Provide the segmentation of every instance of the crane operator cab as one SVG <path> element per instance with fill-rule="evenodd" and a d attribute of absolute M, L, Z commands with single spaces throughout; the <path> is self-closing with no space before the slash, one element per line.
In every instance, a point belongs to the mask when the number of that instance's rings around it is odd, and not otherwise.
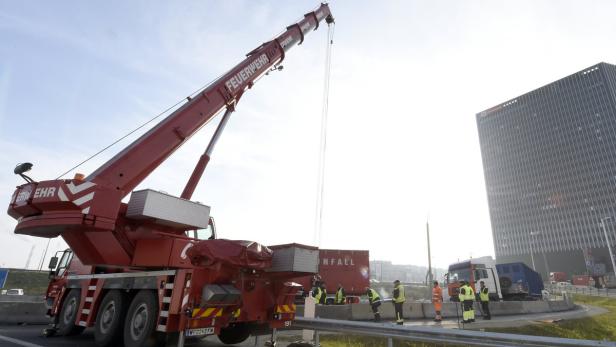
<path fill-rule="evenodd" d="M 199 240 L 213 240 L 217 238 L 215 223 L 213 217 L 210 216 L 207 227 L 205 228 L 190 230 L 186 232 L 187 236 Z"/>

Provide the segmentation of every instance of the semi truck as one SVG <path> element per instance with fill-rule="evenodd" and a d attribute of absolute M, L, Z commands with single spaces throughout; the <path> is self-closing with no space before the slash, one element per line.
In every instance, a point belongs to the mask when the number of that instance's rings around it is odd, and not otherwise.
<path fill-rule="evenodd" d="M 311 288 L 313 288 L 317 282 L 321 281 L 325 282 L 327 294 L 326 304 L 334 304 L 334 297 L 339 285 L 344 288 L 347 299 L 347 303 L 358 303 L 360 296 L 365 295 L 365 288 L 370 285 L 369 280 L 370 276 L 369 263 L 369 250 L 363 250 L 318 249 L 319 257 L 318 274 L 311 276 L 306 276 L 295 279 L 302 287 L 297 296 L 297 302 L 302 302 L 302 298 L 309 294 Z"/>
<path fill-rule="evenodd" d="M 449 267 L 448 272 L 445 276 L 450 300 L 455 301 L 459 301 L 458 296 L 460 284 L 462 280 L 469 282 L 477 294 L 480 287 L 480 281 L 483 281 L 489 292 L 489 297 L 491 301 L 508 300 L 528 300 L 540 297 L 543 289 L 543 282 L 540 275 L 521 262 L 516 263 L 496 264 L 495 260 L 490 256 L 475 258 L 452 264 Z"/>
<path fill-rule="evenodd" d="M 26 174 L 33 167 L 31 163 L 20 163 L 13 171 L 27 182 L 18 186 L 10 200 L 7 213 L 17 221 L 14 233 L 45 238 L 63 237 L 70 249 L 55 257 L 50 265 L 53 270 L 47 296 L 52 326 L 46 331 L 48 336 L 77 334 L 87 327 L 93 327 L 97 346 L 117 346 L 138 347 L 169 343 L 182 347 L 186 336 L 217 335 L 222 342 L 230 344 L 242 342 L 250 335 L 291 325 L 295 315 L 294 297 L 299 287 L 291 279 L 317 272 L 318 254 L 311 249 L 294 245 L 274 251 L 258 242 L 217 238 L 209 206 L 190 200 L 212 155 L 213 149 L 241 97 L 269 72 L 282 70 L 281 64 L 290 48 L 302 43 L 307 35 L 325 23 L 332 25 L 334 20 L 327 3 L 304 15 L 300 21 L 289 26 L 280 35 L 250 51 L 242 61 L 209 85 L 188 97 L 185 102 L 152 128 L 87 176 L 76 172 L 73 178 L 37 181 Z M 135 190 L 138 185 L 193 135 L 218 115 L 220 120 L 205 151 L 200 157 L 179 197 L 151 189 Z M 297 258 L 284 257 L 287 253 L 303 254 Z"/>

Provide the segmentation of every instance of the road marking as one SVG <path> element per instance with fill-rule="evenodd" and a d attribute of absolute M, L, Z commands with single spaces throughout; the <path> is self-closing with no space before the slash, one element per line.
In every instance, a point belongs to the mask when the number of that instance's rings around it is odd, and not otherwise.
<path fill-rule="evenodd" d="M 12 338 L 1 335 L 0 336 L 0 340 L 2 340 L 10 342 L 16 344 L 20 346 L 29 347 L 45 347 L 43 346 L 31 343 L 25 341 Z"/>

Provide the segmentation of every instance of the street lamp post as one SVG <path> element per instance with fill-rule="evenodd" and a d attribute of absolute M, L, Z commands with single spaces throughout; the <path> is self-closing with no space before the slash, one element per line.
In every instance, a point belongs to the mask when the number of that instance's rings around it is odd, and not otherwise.
<path fill-rule="evenodd" d="M 549 271 L 549 267 L 547 261 L 546 254 L 545 256 L 545 251 L 543 246 L 543 242 L 541 242 L 540 245 L 540 251 L 542 255 L 544 261 L 544 265 L 546 270 L 546 274 L 548 277 L 548 279 L 550 274 Z M 537 232 L 530 232 L 530 236 L 534 236 L 542 234 L 540 231 L 535 231 Z"/>
<path fill-rule="evenodd" d="M 533 245 L 532 238 L 529 243 L 530 248 L 530 252 L 532 265 L 534 271 L 536 271 L 536 269 L 534 257 L 533 252 L 533 248 L 532 243 Z M 530 235 L 534 235 L 532 233 L 532 231 Z"/>
<path fill-rule="evenodd" d="M 601 219 L 601 226 L 603 230 L 606 242 L 606 245 L 609 251 L 610 256 L 612 265 L 612 269 L 615 274 L 616 274 L 616 265 L 613 254 L 611 245 L 610 244 L 605 226 L 605 220 L 611 219 L 613 217 L 605 217 Z"/>

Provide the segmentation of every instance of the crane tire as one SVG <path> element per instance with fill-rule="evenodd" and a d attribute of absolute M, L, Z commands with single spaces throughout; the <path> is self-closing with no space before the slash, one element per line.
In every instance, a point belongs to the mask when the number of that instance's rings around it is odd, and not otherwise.
<path fill-rule="evenodd" d="M 105 295 L 99 307 L 96 318 L 94 335 L 96 345 L 100 347 L 115 346 L 121 345 L 123 334 L 124 323 L 128 304 L 126 296 L 124 293 L 118 290 L 110 290 Z"/>
<path fill-rule="evenodd" d="M 225 344 L 235 344 L 240 343 L 244 341 L 249 337 L 251 333 L 251 328 L 246 324 L 238 323 L 221 329 L 218 335 L 218 339 Z"/>
<path fill-rule="evenodd" d="M 58 320 L 57 329 L 57 334 L 64 336 L 78 335 L 86 328 L 75 324 L 80 305 L 81 293 L 80 289 L 71 289 L 64 299 Z"/>
<path fill-rule="evenodd" d="M 156 332 L 156 327 L 158 319 L 158 297 L 156 291 L 150 290 L 140 290 L 132 300 L 127 313 L 124 323 L 123 339 L 125 347 L 151 347 L 161 345 L 161 335 Z"/>

